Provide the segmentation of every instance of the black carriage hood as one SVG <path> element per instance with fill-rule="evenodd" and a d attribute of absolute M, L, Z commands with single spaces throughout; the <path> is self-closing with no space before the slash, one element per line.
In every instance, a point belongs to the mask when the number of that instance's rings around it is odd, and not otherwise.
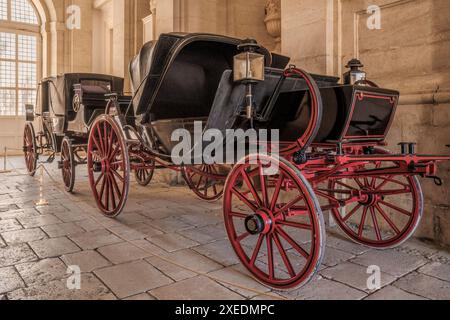
<path fill-rule="evenodd" d="M 205 56 L 212 50 L 220 50 L 222 55 L 230 55 L 227 59 L 232 58 L 237 52 L 237 46 L 242 40 L 225 36 L 209 34 L 204 34 L 196 33 L 192 34 L 176 33 L 161 34 L 158 41 L 149 42 L 143 46 L 139 53 L 130 63 L 129 69 L 134 96 L 133 103 L 136 115 L 149 115 L 155 111 L 152 107 L 156 101 L 163 99 L 167 100 L 169 95 L 177 93 L 167 89 L 161 90 L 168 75 L 169 71 L 173 66 L 175 76 L 181 79 L 192 76 L 184 68 L 178 68 L 177 63 L 179 56 L 189 48 L 192 50 L 191 56 L 198 60 L 197 53 L 201 52 Z M 272 54 L 265 48 L 261 48 L 260 52 L 266 56 L 266 66 L 269 67 L 285 68 L 290 59 L 280 55 Z M 227 69 L 231 67 L 228 62 L 226 67 L 217 62 L 216 71 L 221 74 Z M 192 95 L 197 94 L 192 87 Z M 198 49 L 192 48 L 197 45 Z M 170 81 L 174 79 L 173 74 Z"/>
<path fill-rule="evenodd" d="M 41 83 L 52 83 L 52 85 L 46 87 L 48 93 L 43 92 L 42 95 L 48 94 L 50 104 L 55 114 L 66 115 L 72 108 L 72 101 L 74 94 L 74 84 L 80 84 L 84 81 L 90 80 L 95 81 L 102 81 L 109 82 L 111 86 L 111 91 L 116 93 L 123 94 L 124 83 L 124 79 L 110 75 L 89 73 L 64 73 L 66 74 L 61 74 L 55 77 L 49 77 L 42 80 Z M 41 90 L 45 90 L 43 86 Z"/>

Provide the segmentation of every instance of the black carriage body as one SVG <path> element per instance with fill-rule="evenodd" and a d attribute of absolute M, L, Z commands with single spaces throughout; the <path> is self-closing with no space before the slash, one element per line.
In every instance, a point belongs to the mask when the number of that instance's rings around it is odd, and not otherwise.
<path fill-rule="evenodd" d="M 135 115 L 140 124 L 151 127 L 165 151 L 170 153 L 175 144 L 171 139 L 171 135 L 174 130 L 181 128 L 192 130 L 194 121 L 202 121 L 207 129 L 219 129 L 225 134 L 227 129 L 248 128 L 248 122 L 240 116 L 245 105 L 245 85 L 233 82 L 233 57 L 238 53 L 237 46 L 242 40 L 222 36 L 205 34 L 163 34 L 159 40 L 146 44 L 130 65 L 130 73 L 135 93 L 134 102 Z M 323 102 L 322 122 L 315 140 L 316 143 L 363 141 L 380 141 L 384 140 L 394 116 L 399 94 L 395 91 L 364 86 L 339 85 L 339 78 L 320 75 L 312 75 L 320 89 Z M 289 62 L 289 58 L 271 53 L 263 47 L 260 51 L 266 58 L 265 80 L 255 86 L 254 91 L 257 116 L 254 123 L 258 128 L 279 129 L 281 142 L 295 142 L 306 129 L 310 117 L 308 105 L 309 97 L 306 82 L 299 78 L 284 78 L 283 72 Z"/>

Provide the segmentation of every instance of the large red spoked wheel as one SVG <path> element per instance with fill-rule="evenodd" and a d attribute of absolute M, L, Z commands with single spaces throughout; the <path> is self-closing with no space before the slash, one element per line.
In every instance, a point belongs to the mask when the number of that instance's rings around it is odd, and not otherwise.
<path fill-rule="evenodd" d="M 110 217 L 116 217 L 121 213 L 125 205 L 128 196 L 130 175 L 130 166 L 129 157 L 125 140 L 122 132 L 113 118 L 107 115 L 103 115 L 96 120 L 92 126 L 89 138 L 88 149 L 88 171 L 90 183 L 98 207 L 105 216 Z"/>
<path fill-rule="evenodd" d="M 37 151 L 36 138 L 34 128 L 31 123 L 27 123 L 24 132 L 23 147 L 27 171 L 30 176 L 34 176 L 36 172 L 38 156 Z"/>
<path fill-rule="evenodd" d="M 329 189 L 335 191 L 334 196 L 340 195 L 341 199 L 346 199 L 345 194 L 354 194 L 361 193 L 361 200 L 346 208 L 345 213 L 336 208 L 331 211 L 338 225 L 353 241 L 366 246 L 378 249 L 389 249 L 400 245 L 409 239 L 417 229 L 423 215 L 423 195 L 420 183 L 417 177 L 405 175 L 382 175 L 375 177 L 357 177 L 350 179 L 330 180 Z M 366 166 L 366 169 L 393 167 L 395 163 L 377 163 Z M 380 154 L 387 154 L 386 150 L 379 149 L 375 151 Z"/>
<path fill-rule="evenodd" d="M 224 212 L 225 224 L 231 244 L 240 260 L 256 279 L 264 284 L 277 289 L 290 289 L 307 284 L 317 272 L 322 261 L 325 245 L 325 229 L 323 217 L 318 201 L 310 185 L 297 168 L 285 160 L 268 156 L 250 155 L 236 165 L 229 176 L 224 190 Z"/>
<path fill-rule="evenodd" d="M 207 201 L 215 201 L 221 198 L 223 194 L 224 185 L 227 175 L 221 172 L 222 168 L 217 165 L 208 165 L 204 164 L 204 165 L 189 166 L 183 167 L 183 176 L 190 189 L 201 199 Z"/>
<path fill-rule="evenodd" d="M 69 138 L 65 137 L 63 140 L 61 148 L 61 168 L 64 185 L 66 192 L 72 192 L 74 187 L 75 181 L 75 170 L 74 151 L 72 147 L 72 144 Z"/>

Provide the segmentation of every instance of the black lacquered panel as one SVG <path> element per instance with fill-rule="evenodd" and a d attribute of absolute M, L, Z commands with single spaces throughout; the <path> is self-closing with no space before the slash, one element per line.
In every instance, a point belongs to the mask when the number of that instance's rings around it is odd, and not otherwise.
<path fill-rule="evenodd" d="M 362 91 L 355 91 L 352 111 L 346 132 L 344 138 L 349 139 L 372 138 L 384 138 L 388 131 L 394 114 L 398 99 L 398 96 L 394 95 L 384 95 L 364 92 Z"/>

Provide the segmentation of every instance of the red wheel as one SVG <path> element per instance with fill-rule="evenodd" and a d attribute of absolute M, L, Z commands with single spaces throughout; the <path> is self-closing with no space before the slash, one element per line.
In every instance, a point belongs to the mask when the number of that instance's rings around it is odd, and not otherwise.
<path fill-rule="evenodd" d="M 307 284 L 317 272 L 322 261 L 325 245 L 325 230 L 323 216 L 317 199 L 309 183 L 294 166 L 285 160 L 265 156 L 251 155 L 240 162 L 234 167 L 225 185 L 224 200 L 224 216 L 227 233 L 233 248 L 242 263 L 259 282 L 277 289 L 290 289 Z M 278 172 L 270 172 L 267 167 L 279 166 Z"/>
<path fill-rule="evenodd" d="M 23 147 L 27 171 L 30 176 L 34 176 L 36 172 L 38 156 L 37 151 L 36 138 L 34 128 L 31 123 L 27 123 L 24 132 Z"/>
<path fill-rule="evenodd" d="M 354 241 L 365 246 L 381 249 L 393 248 L 407 241 L 415 233 L 423 215 L 423 194 L 418 178 L 405 175 L 394 175 L 390 176 L 365 177 L 342 180 L 342 179 L 329 181 L 329 189 L 336 191 L 335 196 L 339 193 L 345 194 L 361 192 L 361 200 L 349 206 L 344 213 L 337 209 L 333 209 L 332 213 L 339 227 Z M 392 167 L 395 163 L 384 164 L 376 163 L 366 167 L 375 168 Z M 378 149 L 377 153 L 388 153 L 384 150 Z"/>
<path fill-rule="evenodd" d="M 153 165 L 152 163 L 153 167 L 149 168 L 144 168 L 136 169 L 135 172 L 135 178 L 139 185 L 144 186 L 148 186 L 152 179 L 154 174 L 154 163 Z"/>
<path fill-rule="evenodd" d="M 71 141 L 66 136 L 63 140 L 61 148 L 61 166 L 62 176 L 66 192 L 72 192 L 74 187 L 75 179 L 75 171 L 74 152 Z"/>
<path fill-rule="evenodd" d="M 197 195 L 200 199 L 208 201 L 215 201 L 221 198 L 223 194 L 224 185 L 227 175 L 220 172 L 221 168 L 217 165 L 198 165 L 196 166 L 183 167 L 183 176 L 190 189 Z M 215 180 L 214 176 L 220 178 Z"/>
<path fill-rule="evenodd" d="M 118 216 L 122 211 L 125 205 L 128 195 L 130 174 L 130 163 L 124 137 L 122 132 L 113 118 L 104 114 L 96 120 L 92 126 L 89 138 L 88 149 L 88 171 L 90 183 L 98 207 L 105 216 L 112 217 Z"/>

